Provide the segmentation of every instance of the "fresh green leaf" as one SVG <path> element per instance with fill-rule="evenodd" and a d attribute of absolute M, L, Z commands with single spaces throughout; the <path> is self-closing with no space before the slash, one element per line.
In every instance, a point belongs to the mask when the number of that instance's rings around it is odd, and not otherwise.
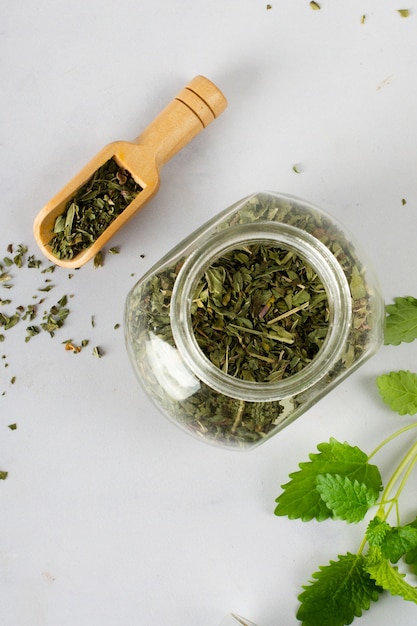
<path fill-rule="evenodd" d="M 397 563 L 399 559 L 417 547 L 417 528 L 410 524 L 403 526 L 393 527 L 376 516 L 369 524 L 366 533 L 366 538 L 371 548 L 371 553 L 376 562 L 384 558 L 389 560 L 393 563 Z"/>
<path fill-rule="evenodd" d="M 386 345 L 398 345 L 403 342 L 409 343 L 417 338 L 417 299 L 411 296 L 406 297 L 399 297 L 394 299 L 395 304 L 387 305 L 386 308 L 387 316 L 384 341 Z"/>
<path fill-rule="evenodd" d="M 377 378 L 377 385 L 383 401 L 391 407 L 395 411 L 401 415 L 409 414 L 410 415 L 417 413 L 417 374 L 408 371 L 403 370 L 382 375 Z"/>
<path fill-rule="evenodd" d="M 387 534 L 391 531 L 391 526 L 385 521 L 376 516 L 369 522 L 368 527 L 366 533 L 366 538 L 370 546 L 375 547 L 380 547 L 384 541 Z"/>
<path fill-rule="evenodd" d="M 379 495 L 379 491 L 360 483 L 356 480 L 352 480 L 347 476 L 326 474 L 317 476 L 317 487 L 322 499 L 332 512 L 335 519 L 341 519 L 351 523 L 356 523 L 362 520 L 368 511 L 375 503 Z"/>
<path fill-rule="evenodd" d="M 417 546 L 416 548 L 410 549 L 406 554 L 404 558 L 405 562 L 410 565 L 413 572 L 417 575 Z M 417 517 L 409 526 L 417 529 Z"/>
<path fill-rule="evenodd" d="M 289 475 L 291 481 L 282 485 L 283 491 L 276 500 L 277 504 L 275 514 L 279 516 L 287 516 L 291 519 L 299 518 L 304 521 L 308 521 L 314 518 L 320 521 L 333 517 L 333 512 L 327 505 L 317 487 L 317 477 L 326 474 L 337 475 L 357 481 L 375 492 L 379 492 L 383 486 L 378 468 L 374 465 L 369 464 L 367 455 L 357 447 L 353 447 L 346 443 L 341 443 L 332 438 L 328 443 L 322 443 L 317 446 L 320 454 L 309 454 L 310 461 L 299 464 L 300 470 Z"/>
<path fill-rule="evenodd" d="M 398 567 L 391 565 L 388 559 L 382 559 L 374 563 L 365 565 L 366 570 L 377 585 L 388 591 L 393 595 L 401 596 L 405 600 L 412 601 L 417 603 L 417 589 L 409 584 L 405 579 L 405 574 L 399 572 Z"/>
<path fill-rule="evenodd" d="M 381 546 L 382 554 L 393 563 L 397 563 L 399 559 L 411 550 L 417 548 L 417 529 L 410 526 L 394 527 L 390 530 Z"/>
<path fill-rule="evenodd" d="M 407 564 L 410 565 L 412 570 L 415 575 L 417 575 L 417 548 L 415 548 L 407 552 L 404 559 Z"/>
<path fill-rule="evenodd" d="M 372 601 L 376 601 L 381 591 L 365 570 L 366 558 L 361 555 L 349 554 L 339 556 L 337 561 L 331 561 L 329 565 L 320 567 L 318 572 L 313 574 L 311 584 L 303 587 L 304 591 L 298 596 L 301 603 L 296 617 L 302 622 L 303 626 L 344 626 L 352 623 L 355 617 L 360 617 L 363 611 L 369 609 Z"/>

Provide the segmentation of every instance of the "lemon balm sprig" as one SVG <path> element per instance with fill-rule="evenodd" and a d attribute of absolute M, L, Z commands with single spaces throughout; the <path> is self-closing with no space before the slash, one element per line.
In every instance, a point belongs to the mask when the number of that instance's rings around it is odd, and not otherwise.
<path fill-rule="evenodd" d="M 404 524 L 400 511 L 400 498 L 417 462 L 417 438 L 413 437 L 413 442 L 384 485 L 379 468 L 371 461 L 395 439 L 417 428 L 417 421 L 404 426 L 385 439 L 368 455 L 359 448 L 332 438 L 327 442 L 318 444 L 316 452 L 309 455 L 309 460 L 299 464 L 299 469 L 288 476 L 291 480 L 282 486 L 283 491 L 276 500 L 275 514 L 304 521 L 333 519 L 353 523 L 361 522 L 371 511 L 375 511 L 366 528 L 363 539 L 357 552 L 341 555 L 316 571 L 299 596 L 300 605 L 296 615 L 304 626 L 345 626 L 368 610 L 384 591 L 417 604 L 417 508 L 414 521 Z M 382 399 L 392 410 L 401 415 L 413 415 L 417 413 L 417 374 L 404 370 L 379 376 L 376 381 Z M 394 304 L 386 307 L 387 312 L 385 345 L 398 345 L 404 342 L 409 343 L 417 338 L 417 298 L 395 298 Z"/>

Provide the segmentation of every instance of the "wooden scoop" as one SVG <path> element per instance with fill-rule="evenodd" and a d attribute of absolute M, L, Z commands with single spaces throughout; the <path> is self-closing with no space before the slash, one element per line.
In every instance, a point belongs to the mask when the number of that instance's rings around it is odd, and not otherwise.
<path fill-rule="evenodd" d="M 118 230 L 157 193 L 160 182 L 159 170 L 162 166 L 220 114 L 227 107 L 227 102 L 223 94 L 213 83 L 203 76 L 197 76 L 191 80 L 143 132 L 133 142 L 119 141 L 111 143 L 105 147 L 53 198 L 44 207 L 37 216 L 34 222 L 34 236 L 44 255 L 57 265 L 68 268 L 78 268 L 94 257 Z M 48 244 L 54 235 L 54 227 L 57 217 L 65 213 L 68 203 L 72 199 L 79 188 L 83 186 L 98 169 L 112 157 L 119 166 L 127 170 L 142 189 L 131 203 L 125 208 L 93 243 L 70 259 L 60 259 L 55 256 Z"/>

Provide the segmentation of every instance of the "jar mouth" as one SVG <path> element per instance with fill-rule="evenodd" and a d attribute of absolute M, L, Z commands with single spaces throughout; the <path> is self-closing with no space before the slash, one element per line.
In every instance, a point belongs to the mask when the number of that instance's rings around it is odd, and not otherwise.
<path fill-rule="evenodd" d="M 182 358 L 191 371 L 207 385 L 218 392 L 243 401 L 263 402 L 280 400 L 303 392 L 323 379 L 341 357 L 350 330 L 352 311 L 350 289 L 345 273 L 335 256 L 323 243 L 307 232 L 291 225 L 280 223 L 259 222 L 221 229 L 199 248 L 193 251 L 185 261 L 176 279 L 172 294 L 170 315 L 174 341 Z M 244 380 L 222 371 L 202 351 L 193 332 L 191 309 L 196 288 L 204 273 L 216 260 L 237 248 L 257 243 L 268 244 L 291 251 L 305 260 L 318 275 L 326 292 L 329 309 L 328 331 L 320 349 L 311 361 L 297 373 L 273 382 L 257 382 Z"/>

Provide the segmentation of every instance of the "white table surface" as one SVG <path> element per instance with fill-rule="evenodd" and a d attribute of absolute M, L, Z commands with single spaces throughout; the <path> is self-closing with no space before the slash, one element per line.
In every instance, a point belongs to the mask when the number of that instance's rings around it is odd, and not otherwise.
<path fill-rule="evenodd" d="M 1 159 L 0 260 L 9 244 L 27 243 L 30 253 L 40 257 L 31 230 L 36 213 L 99 149 L 114 139 L 133 139 L 194 75 L 204 74 L 222 89 L 230 103 L 223 115 L 164 167 L 159 195 L 114 240 L 121 254 L 107 257 L 101 269 L 86 265 L 69 280 L 66 269 L 43 275 L 38 269 L 13 269 L 13 290 L 0 289 L 0 296 L 26 306 L 48 276 L 56 287 L 45 295 L 45 309 L 65 294 L 72 295 L 70 317 L 52 339 L 45 333 L 25 343 L 25 321 L 8 330 L 0 351 L 0 415 L 0 469 L 10 473 L 0 484 L 0 621 L 3 626 L 215 626 L 232 610 L 261 626 L 296 625 L 297 594 L 319 565 L 358 547 L 365 526 L 292 521 L 274 516 L 274 501 L 287 477 L 318 443 L 333 436 L 371 451 L 384 437 L 412 418 L 394 416 L 379 400 L 374 377 L 394 369 L 417 369 L 417 346 L 384 347 L 370 361 L 292 425 L 252 452 L 236 453 L 206 445 L 185 434 L 161 415 L 137 384 L 125 351 L 122 323 L 125 298 L 132 285 L 175 244 L 221 210 L 250 193 L 261 190 L 285 191 L 317 203 L 345 224 L 367 252 L 378 273 L 384 298 L 417 294 L 417 68 L 417 2 L 321 0 L 321 11 L 312 11 L 307 0 L 272 0 L 271 10 L 263 0 L 40 0 L 3 2 L 0 9 Z M 385 595 L 359 621 L 365 626 L 414 623 L 417 613 L 416 605 Z M 380 460 L 385 477 L 408 442 L 395 443 Z M 414 474 L 402 501 L 405 514 L 415 515 L 416 479 Z M 76 343 L 87 337 L 91 344 L 77 355 L 65 351 L 62 342 L 70 338 Z M 103 348 L 103 359 L 93 358 L 91 351 L 96 344 Z M 409 18 L 401 18 L 396 9 L 410 8 Z"/>

